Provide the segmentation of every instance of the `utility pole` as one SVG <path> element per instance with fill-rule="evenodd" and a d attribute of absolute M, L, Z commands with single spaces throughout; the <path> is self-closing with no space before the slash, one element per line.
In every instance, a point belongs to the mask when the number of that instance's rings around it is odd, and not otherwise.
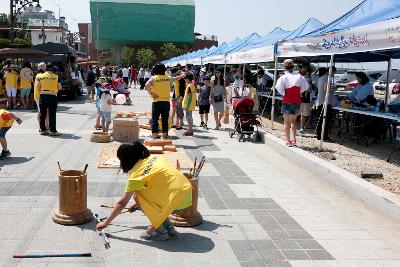
<path fill-rule="evenodd" d="M 45 20 L 43 17 L 42 22 L 42 30 L 41 28 L 42 32 L 42 43 L 44 44 L 46 42 L 45 39 L 46 38 L 45 35 Z"/>
<path fill-rule="evenodd" d="M 96 7 L 96 39 L 96 51 L 97 59 L 99 62 L 100 55 L 99 51 L 100 51 L 99 43 L 100 41 L 99 34 L 100 36 L 100 31 L 99 26 L 100 28 L 100 23 L 99 6 L 97 2 Z"/>
<path fill-rule="evenodd" d="M 11 0 L 10 1 L 10 22 L 9 20 L 10 31 L 9 36 L 10 34 L 10 40 L 13 41 L 14 39 L 14 25 L 13 23 L 14 19 L 13 8 L 14 4 L 13 2 L 15 1 Z"/>

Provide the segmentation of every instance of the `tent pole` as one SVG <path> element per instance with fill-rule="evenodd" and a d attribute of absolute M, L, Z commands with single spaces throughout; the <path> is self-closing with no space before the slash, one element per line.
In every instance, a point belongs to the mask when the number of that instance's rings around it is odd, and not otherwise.
<path fill-rule="evenodd" d="M 243 76 L 242 74 L 243 78 L 243 84 L 242 91 L 242 95 L 243 97 L 243 93 L 245 86 L 245 64 L 243 64 Z"/>
<path fill-rule="evenodd" d="M 389 98 L 390 94 L 389 90 L 390 86 L 390 80 L 389 82 L 391 67 L 392 63 L 392 59 L 390 57 L 388 60 L 387 77 L 387 81 L 385 95 L 385 103 L 384 101 L 385 107 L 389 104 Z"/>
<path fill-rule="evenodd" d="M 324 137 L 325 133 L 326 118 L 327 114 L 329 97 L 333 75 L 333 68 L 334 58 L 334 54 L 332 54 L 330 60 L 329 73 L 326 91 L 325 96 L 325 98 L 323 110 L 323 119 L 322 126 L 321 137 L 320 141 L 319 150 L 322 150 L 323 142 Z"/>
<path fill-rule="evenodd" d="M 278 70 L 277 72 L 278 58 L 276 54 L 275 56 L 275 60 L 274 65 L 275 63 L 274 76 L 273 85 L 271 89 L 273 90 L 272 100 L 271 115 L 271 129 L 273 130 L 274 119 L 275 105 L 276 96 L 276 92 L 275 88 L 277 80 Z"/>

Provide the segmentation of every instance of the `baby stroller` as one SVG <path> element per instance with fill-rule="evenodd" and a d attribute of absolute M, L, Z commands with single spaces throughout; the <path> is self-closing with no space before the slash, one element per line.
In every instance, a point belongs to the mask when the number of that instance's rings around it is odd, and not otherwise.
<path fill-rule="evenodd" d="M 115 90 L 120 94 L 124 94 L 126 98 L 126 100 L 125 104 L 127 105 L 131 105 L 132 103 L 132 102 L 129 96 L 130 95 L 130 91 L 127 88 L 125 84 L 123 79 L 121 78 L 117 78 L 112 82 L 112 86 L 114 90 Z"/>
<path fill-rule="evenodd" d="M 236 98 L 232 100 L 233 104 L 233 112 L 235 124 L 233 131 L 229 132 L 231 139 L 236 133 L 239 142 L 244 141 L 246 136 L 249 138 L 252 136 L 254 142 L 258 142 L 261 138 L 259 133 L 258 128 L 261 124 L 257 119 L 256 113 L 253 113 L 254 103 L 253 99 L 245 97 L 246 98 Z"/>

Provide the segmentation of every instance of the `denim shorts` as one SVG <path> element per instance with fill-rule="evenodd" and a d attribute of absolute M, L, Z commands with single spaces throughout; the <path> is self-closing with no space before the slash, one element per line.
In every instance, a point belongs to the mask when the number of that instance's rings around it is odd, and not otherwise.
<path fill-rule="evenodd" d="M 102 119 L 102 123 L 103 122 L 111 123 L 111 112 L 101 112 Z"/>
<path fill-rule="evenodd" d="M 22 97 L 29 96 L 30 94 L 31 88 L 26 88 L 24 89 L 20 89 L 20 97 Z"/>
<path fill-rule="evenodd" d="M 4 128 L 0 128 L 0 138 L 4 138 L 7 132 L 11 127 L 2 127 Z"/>
<path fill-rule="evenodd" d="M 281 111 L 283 115 L 299 115 L 300 113 L 300 104 L 283 104 L 281 108 Z"/>

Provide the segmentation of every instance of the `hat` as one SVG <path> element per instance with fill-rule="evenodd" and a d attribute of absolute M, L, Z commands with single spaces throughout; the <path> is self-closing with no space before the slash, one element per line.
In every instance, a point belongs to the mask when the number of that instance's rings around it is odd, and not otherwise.
<path fill-rule="evenodd" d="M 202 69 L 201 67 L 201 72 L 206 72 L 206 68 L 204 66 Z"/>
<path fill-rule="evenodd" d="M 293 67 L 294 65 L 294 63 L 292 59 L 286 59 L 283 63 L 285 68 L 288 67 Z"/>
<path fill-rule="evenodd" d="M 38 70 L 40 70 L 45 71 L 46 69 L 46 63 L 42 62 L 38 64 Z"/>
<path fill-rule="evenodd" d="M 9 64 L 11 65 L 6 68 L 9 69 L 18 70 L 18 66 L 15 64 Z"/>
<path fill-rule="evenodd" d="M 104 91 L 110 91 L 112 88 L 110 84 L 108 83 L 103 83 L 100 88 L 99 90 L 102 91 L 106 92 Z"/>

